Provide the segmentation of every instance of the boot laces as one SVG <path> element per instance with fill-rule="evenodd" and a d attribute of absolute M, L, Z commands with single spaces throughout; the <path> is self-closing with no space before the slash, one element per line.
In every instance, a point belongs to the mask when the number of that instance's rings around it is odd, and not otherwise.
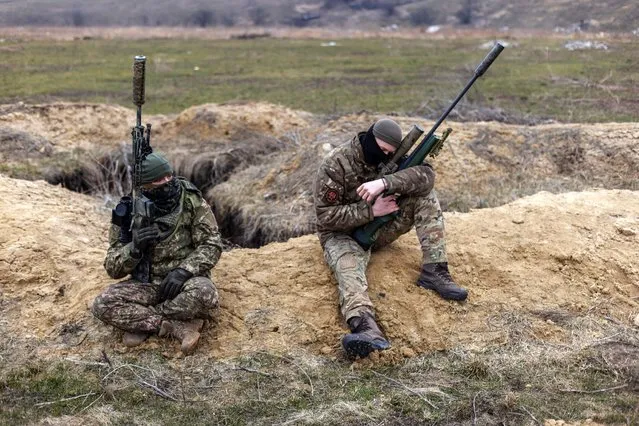
<path fill-rule="evenodd" d="M 447 285 L 452 285 L 456 286 L 455 282 L 453 281 L 452 277 L 446 267 L 441 265 L 438 265 L 435 269 L 435 271 L 436 275 L 440 277 L 444 282 Z"/>

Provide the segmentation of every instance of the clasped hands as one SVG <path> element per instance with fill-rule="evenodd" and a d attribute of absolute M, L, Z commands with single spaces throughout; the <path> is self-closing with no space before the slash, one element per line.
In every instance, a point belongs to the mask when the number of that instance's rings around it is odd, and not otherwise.
<path fill-rule="evenodd" d="M 373 202 L 372 207 L 374 217 L 384 216 L 388 214 L 393 213 L 399 210 L 399 206 L 397 204 L 397 199 L 396 195 L 380 196 L 387 188 L 384 178 L 380 178 L 360 185 L 357 189 L 357 193 L 362 199 L 368 203 Z"/>

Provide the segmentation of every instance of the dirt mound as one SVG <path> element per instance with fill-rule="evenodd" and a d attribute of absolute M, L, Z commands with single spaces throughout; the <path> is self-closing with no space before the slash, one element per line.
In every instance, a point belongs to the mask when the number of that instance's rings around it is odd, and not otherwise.
<path fill-rule="evenodd" d="M 108 182 L 122 177 L 122 165 L 130 161 L 123 157 L 130 149 L 130 131 L 135 122 L 135 110 L 111 105 L 59 103 L 46 105 L 30 105 L 19 103 L 11 105 L 0 105 L 0 159 L 3 163 L 0 170 L 13 178 L 44 179 L 53 184 L 61 183 L 72 190 L 97 193 L 107 188 L 126 186 L 126 182 Z M 153 125 L 152 146 L 175 161 L 179 172 L 203 184 L 204 190 L 224 180 L 235 168 L 239 170 L 262 158 L 265 152 L 282 149 L 295 149 L 302 134 L 317 132 L 317 119 L 308 113 L 295 111 L 268 103 L 237 103 L 218 105 L 211 104 L 193 107 L 176 116 L 144 115 L 142 121 Z"/>
<path fill-rule="evenodd" d="M 135 118 L 134 111 L 120 106 L 100 104 L 70 103 L 60 103 L 35 105 L 19 104 L 0 105 L 0 126 L 21 131 L 47 140 L 53 145 L 56 152 L 64 152 L 80 148 L 89 149 L 98 146 L 115 146 L 121 141 L 126 140 L 129 133 L 131 124 Z"/>
<path fill-rule="evenodd" d="M 310 233 L 314 230 L 312 187 L 318 165 L 332 148 L 348 140 L 380 117 L 368 112 L 347 115 L 333 120 L 267 103 L 248 102 L 216 105 L 210 104 L 193 107 L 176 116 L 144 116 L 144 121 L 153 123 L 153 147 L 169 156 L 178 172 L 193 181 L 203 190 L 221 218 L 220 224 L 226 238 L 239 245 L 253 247 Z M 639 126 L 633 123 L 580 125 L 550 124 L 532 126 L 508 125 L 492 122 L 467 123 L 445 122 L 442 129 L 450 125 L 454 130 L 440 156 L 432 161 L 437 173 L 437 191 L 444 211 L 467 211 L 472 208 L 497 206 L 540 191 L 563 192 L 597 188 L 639 190 Z M 130 128 L 134 119 L 134 110 L 104 105 L 74 104 L 31 105 L 16 104 L 0 106 L 0 170 L 13 177 L 45 180 L 77 191 L 104 194 L 115 200 L 127 188 L 130 180 L 126 172 Z M 406 132 L 415 123 L 426 129 L 433 123 L 417 117 L 394 116 Z"/>
<path fill-rule="evenodd" d="M 204 140 L 229 137 L 237 133 L 258 133 L 276 137 L 310 127 L 313 116 L 309 113 L 292 110 L 288 108 L 268 103 L 258 102 L 247 102 L 245 103 L 210 104 L 195 106 L 187 109 L 174 118 L 170 118 L 161 123 L 158 134 L 160 138 L 167 139 L 178 137 L 185 137 L 198 140 Z"/>
<path fill-rule="evenodd" d="M 117 146 L 121 141 L 128 141 L 131 129 L 135 122 L 135 110 L 115 105 L 76 103 L 59 103 L 35 105 L 18 103 L 0 105 L 0 127 L 15 130 L 48 140 L 56 151 L 69 151 L 75 149 L 92 149 Z M 153 126 L 153 132 L 159 143 L 166 139 L 174 140 L 176 137 L 203 140 L 226 138 L 236 133 L 259 133 L 275 136 L 309 127 L 314 118 L 310 113 L 295 111 L 269 103 L 208 104 L 192 107 L 174 117 L 143 115 L 143 123 L 150 122 Z"/>
<path fill-rule="evenodd" d="M 452 127 L 453 131 L 439 156 L 430 160 L 437 173 L 436 188 L 444 210 L 465 211 L 479 207 L 494 207 L 542 191 L 558 192 L 579 191 L 593 187 L 639 190 L 639 126 L 635 124 L 610 124 L 576 125 L 552 124 L 534 126 L 506 125 L 499 123 L 464 123 L 446 122 L 440 128 Z M 322 125 L 313 138 L 310 134 L 299 146 L 294 145 L 268 160 L 230 176 L 227 182 L 212 188 L 207 196 L 225 216 L 234 217 L 235 238 L 238 244 L 252 246 L 293 237 L 312 232 L 314 228 L 313 200 L 311 190 L 318 166 L 332 148 L 349 140 L 358 132 L 366 129 L 380 116 L 364 112 L 345 116 Z M 406 132 L 416 123 L 428 131 L 433 123 L 414 117 L 393 117 Z"/>
<path fill-rule="evenodd" d="M 415 286 L 421 255 L 413 232 L 373 256 L 369 270 L 370 294 L 376 306 L 378 316 L 394 347 L 381 355 L 383 360 L 392 361 L 423 352 L 459 346 L 477 348 L 500 344 L 527 334 L 554 343 L 572 339 L 561 325 L 586 312 L 598 312 L 611 320 L 630 325 L 639 311 L 638 262 L 639 192 L 601 191 L 556 195 L 541 193 L 495 209 L 446 214 L 450 257 L 454 277 L 471 291 L 467 304 L 449 303 Z M 101 267 L 107 244 L 108 211 L 102 208 L 99 200 L 39 182 L 29 182 L 0 176 L 2 222 L 0 226 L 0 330 L 8 335 L 34 339 L 34 354 L 41 356 L 97 351 L 104 347 L 124 352 L 116 333 L 91 317 L 86 305 L 111 281 Z M 221 306 L 217 321 L 209 330 L 198 352 L 216 357 L 225 357 L 262 350 L 285 351 L 305 348 L 315 353 L 340 354 L 339 338 L 344 331 L 338 312 L 336 285 L 323 260 L 317 238 L 311 235 L 255 249 L 238 249 L 224 254 L 213 275 L 221 294 Z M 141 348 L 160 347 L 173 352 L 174 346 L 154 337 Z"/>

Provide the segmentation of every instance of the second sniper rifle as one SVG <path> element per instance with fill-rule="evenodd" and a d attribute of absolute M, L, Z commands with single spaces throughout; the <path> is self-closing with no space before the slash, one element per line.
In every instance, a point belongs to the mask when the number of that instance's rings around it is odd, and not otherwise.
<path fill-rule="evenodd" d="M 379 178 L 413 166 L 422 164 L 426 156 L 437 156 L 452 129 L 448 128 L 440 136 L 434 135 L 437 129 L 479 77 L 483 75 L 504 48 L 500 43 L 496 44 L 475 70 L 473 76 L 448 108 L 441 116 L 420 143 L 406 159 L 404 157 L 424 132 L 422 128 L 416 125 L 411 130 L 403 139 L 390 161 L 381 167 Z M 367 250 L 373 245 L 377 237 L 378 232 L 383 225 L 394 219 L 395 214 L 390 214 L 378 217 L 367 224 L 355 229 L 352 235 L 353 239 L 363 248 Z"/>

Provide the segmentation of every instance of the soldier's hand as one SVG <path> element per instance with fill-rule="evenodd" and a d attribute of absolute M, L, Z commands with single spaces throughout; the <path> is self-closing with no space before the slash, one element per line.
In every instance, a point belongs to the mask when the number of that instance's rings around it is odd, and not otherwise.
<path fill-rule="evenodd" d="M 194 275 L 187 270 L 180 268 L 172 269 L 163 280 L 160 287 L 160 295 L 162 301 L 172 299 L 178 295 L 182 290 L 186 281 Z"/>
<path fill-rule="evenodd" d="M 149 226 L 144 228 L 136 229 L 134 227 L 132 235 L 133 247 L 134 251 L 139 252 L 143 252 L 151 245 L 155 242 L 159 235 L 159 230 L 157 226 Z"/>
<path fill-rule="evenodd" d="M 399 210 L 399 206 L 397 204 L 395 195 L 389 195 L 391 196 L 378 197 L 375 201 L 372 207 L 374 217 L 384 216 L 391 213 L 395 212 Z"/>
<path fill-rule="evenodd" d="M 382 178 L 373 181 L 367 182 L 361 185 L 357 189 L 357 194 L 365 201 L 370 203 L 378 197 L 386 189 L 386 185 L 384 179 Z"/>

